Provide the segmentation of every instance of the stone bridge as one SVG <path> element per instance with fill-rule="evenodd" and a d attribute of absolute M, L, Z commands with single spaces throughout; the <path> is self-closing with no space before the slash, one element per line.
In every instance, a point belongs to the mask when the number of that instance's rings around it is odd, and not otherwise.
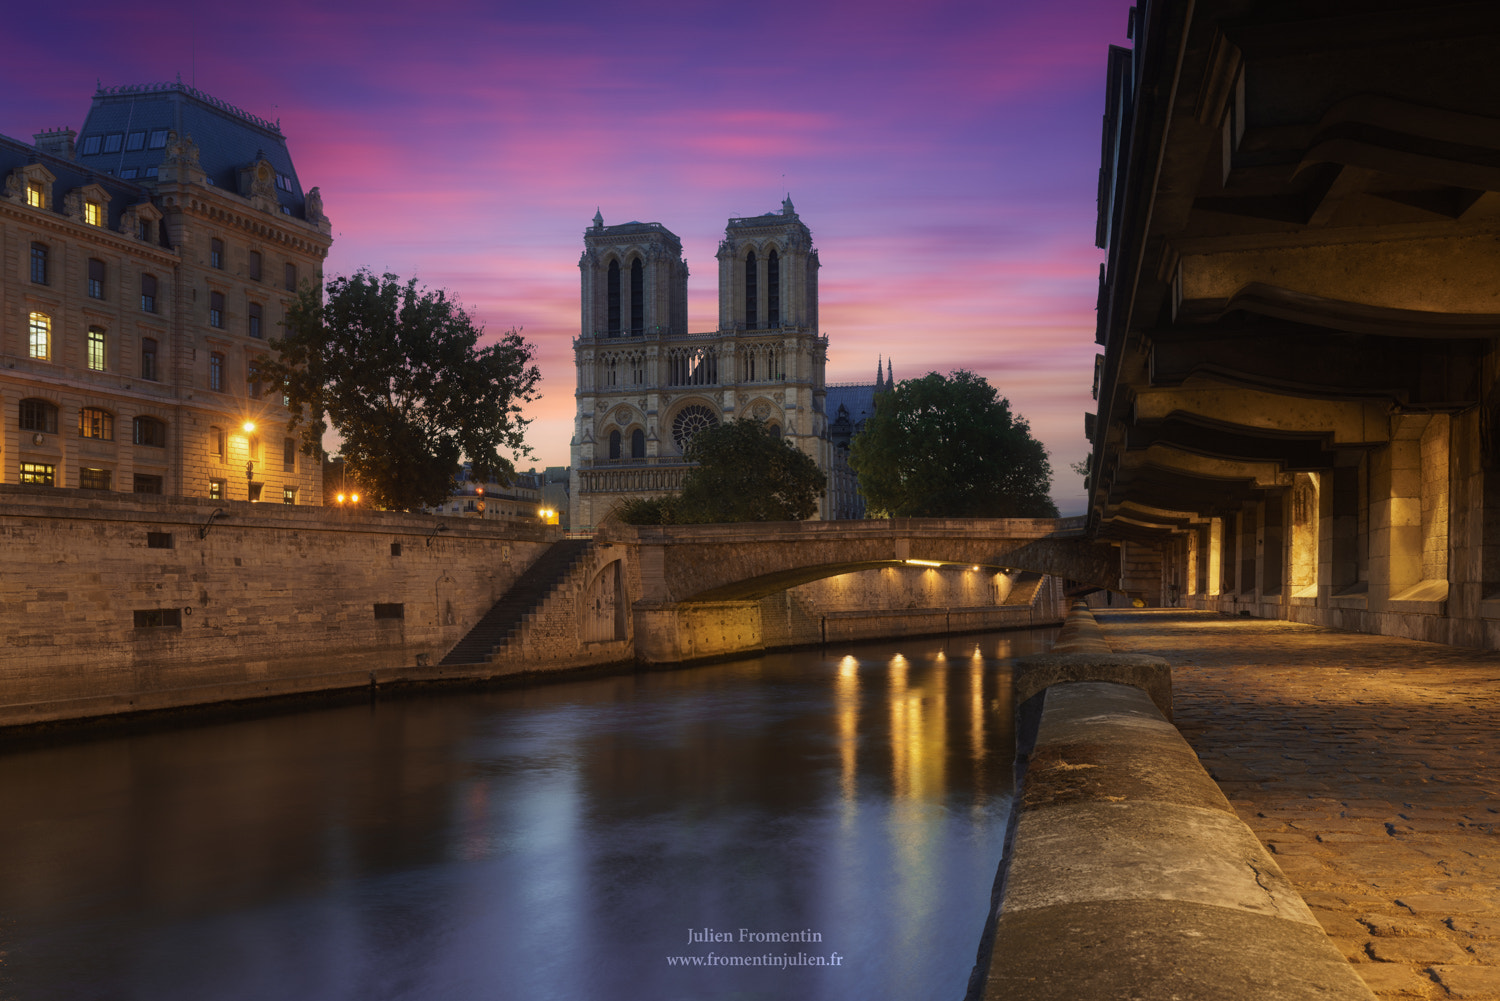
<path fill-rule="evenodd" d="M 903 519 L 674 526 L 611 526 L 599 541 L 633 549 L 638 569 L 640 599 L 649 603 L 673 604 L 754 600 L 825 577 L 891 566 L 977 566 L 982 568 L 1031 571 L 1118 591 L 1120 566 L 1117 546 L 1085 539 L 1084 518 L 1063 519 Z"/>

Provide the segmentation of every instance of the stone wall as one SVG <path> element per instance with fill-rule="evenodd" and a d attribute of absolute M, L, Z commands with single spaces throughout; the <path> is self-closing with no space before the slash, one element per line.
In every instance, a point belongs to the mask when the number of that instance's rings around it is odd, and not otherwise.
<path fill-rule="evenodd" d="M 5 571 L 0 578 L 0 631 L 6 647 L 0 661 L 0 725 L 78 717 L 344 687 L 412 675 L 442 677 L 433 665 L 559 534 L 557 528 L 376 512 L 350 512 L 293 506 L 97 494 L 32 487 L 0 486 L 0 536 L 4 539 Z"/>

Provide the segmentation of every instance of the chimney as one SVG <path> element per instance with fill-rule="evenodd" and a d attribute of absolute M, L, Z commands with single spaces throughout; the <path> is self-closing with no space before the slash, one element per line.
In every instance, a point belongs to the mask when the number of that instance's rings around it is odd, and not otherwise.
<path fill-rule="evenodd" d="M 78 134 L 70 128 L 65 127 L 58 129 L 39 132 L 34 134 L 34 143 L 38 150 L 72 161 L 75 157 L 75 140 Z"/>

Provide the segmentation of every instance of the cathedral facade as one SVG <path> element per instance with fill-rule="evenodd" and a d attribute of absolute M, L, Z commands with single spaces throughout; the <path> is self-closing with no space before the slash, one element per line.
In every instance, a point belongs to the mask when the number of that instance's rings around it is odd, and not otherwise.
<path fill-rule="evenodd" d="M 717 254 L 719 269 L 719 321 L 717 330 L 696 334 L 687 330 L 687 267 L 679 238 L 659 223 L 632 222 L 607 227 L 598 213 L 585 234 L 581 260 L 581 332 L 575 344 L 577 414 L 572 444 L 571 525 L 584 530 L 601 523 L 622 501 L 680 490 L 689 467 L 683 452 L 694 433 L 713 424 L 743 417 L 759 419 L 829 472 L 831 456 L 825 405 L 827 338 L 818 334 L 818 256 L 809 231 L 787 198 L 779 212 L 729 220 Z M 819 515 L 837 517 L 826 496 Z"/>

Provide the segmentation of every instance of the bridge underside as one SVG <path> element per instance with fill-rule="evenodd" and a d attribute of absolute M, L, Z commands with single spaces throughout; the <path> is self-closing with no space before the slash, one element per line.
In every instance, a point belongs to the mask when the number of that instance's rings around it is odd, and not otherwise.
<path fill-rule="evenodd" d="M 740 600 L 756 600 L 814 581 L 856 572 L 892 568 L 987 572 L 992 574 L 1024 568 L 994 564 L 975 564 L 929 560 L 914 562 L 907 560 L 845 562 L 789 569 L 733 583 L 683 599 L 683 603 L 695 603 Z"/>

